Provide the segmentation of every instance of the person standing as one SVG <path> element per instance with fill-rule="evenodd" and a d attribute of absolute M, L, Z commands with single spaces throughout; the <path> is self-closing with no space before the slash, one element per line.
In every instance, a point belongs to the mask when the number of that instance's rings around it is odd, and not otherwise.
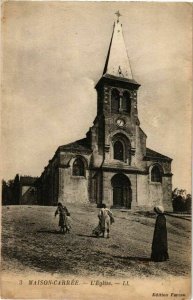
<path fill-rule="evenodd" d="M 155 207 L 154 208 L 154 212 L 155 211 L 157 215 L 154 232 L 153 238 L 152 247 L 151 259 L 156 262 L 160 262 L 165 261 L 169 259 L 168 250 L 167 236 L 166 219 L 164 213 L 164 208 L 161 206 L 157 206 Z"/>
<path fill-rule="evenodd" d="M 98 236 L 99 236 L 101 233 L 104 238 L 105 236 L 108 238 L 109 238 L 110 226 L 114 221 L 113 215 L 110 209 L 106 208 L 106 204 L 105 206 L 104 202 L 101 206 L 101 208 L 98 215 L 99 220 L 99 224 L 93 231 L 94 234 Z"/>
<path fill-rule="evenodd" d="M 68 232 L 69 234 L 70 230 L 71 226 L 70 226 L 68 218 L 70 215 L 70 214 L 67 208 L 65 207 L 67 206 L 63 206 L 59 201 L 58 206 L 55 212 L 55 218 L 59 213 L 59 222 L 58 226 L 60 227 L 60 232 L 65 234 L 65 232 Z"/>

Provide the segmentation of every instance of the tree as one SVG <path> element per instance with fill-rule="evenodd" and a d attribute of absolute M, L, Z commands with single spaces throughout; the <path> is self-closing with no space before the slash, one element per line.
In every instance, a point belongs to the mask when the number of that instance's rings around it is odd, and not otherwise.
<path fill-rule="evenodd" d="M 175 188 L 173 192 L 172 193 L 172 197 L 173 211 L 176 212 L 191 212 L 191 196 L 189 193 L 187 196 L 186 191 L 187 190 Z"/>
<path fill-rule="evenodd" d="M 6 205 L 8 201 L 8 187 L 6 182 L 3 178 L 2 183 L 2 205 Z"/>

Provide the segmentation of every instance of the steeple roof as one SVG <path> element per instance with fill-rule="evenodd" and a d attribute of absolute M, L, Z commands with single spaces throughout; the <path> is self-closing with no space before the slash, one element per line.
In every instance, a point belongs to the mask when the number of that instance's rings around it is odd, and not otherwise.
<path fill-rule="evenodd" d="M 122 28 L 122 24 L 119 21 L 119 17 L 114 24 L 114 26 L 112 36 L 109 48 L 105 65 L 103 73 L 103 75 L 107 74 L 115 76 L 129 79 L 133 79 L 131 68 L 123 36 Z"/>

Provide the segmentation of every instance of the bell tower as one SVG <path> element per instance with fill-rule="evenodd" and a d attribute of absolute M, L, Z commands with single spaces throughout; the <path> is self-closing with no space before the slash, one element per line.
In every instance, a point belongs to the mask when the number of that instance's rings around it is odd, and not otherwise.
<path fill-rule="evenodd" d="M 128 165 L 132 165 L 133 161 L 132 157 L 135 153 L 136 147 L 136 126 L 140 127 L 139 124 L 137 105 L 137 91 L 140 86 L 133 78 L 132 72 L 123 36 L 122 25 L 119 19 L 121 15 L 117 12 L 117 19 L 114 24 L 113 31 L 104 68 L 102 77 L 101 78 L 95 87 L 97 92 L 97 116 L 94 124 L 97 124 L 98 147 L 99 153 L 104 154 L 104 163 L 114 162 L 115 163 L 122 162 Z M 117 147 L 117 152 L 115 151 Z M 123 148 L 121 145 L 122 142 Z"/>

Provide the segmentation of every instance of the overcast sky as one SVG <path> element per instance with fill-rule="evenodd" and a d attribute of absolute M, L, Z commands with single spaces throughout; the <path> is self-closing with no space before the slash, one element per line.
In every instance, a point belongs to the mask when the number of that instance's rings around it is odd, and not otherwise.
<path fill-rule="evenodd" d="M 191 102 L 192 12 L 191 4 L 185 3 L 160 3 L 98 2 L 8 2 L 4 4 L 3 23 L 3 77 L 2 128 L 3 160 L 3 176 L 6 180 L 14 177 L 16 173 L 26 175 L 39 176 L 59 146 L 84 137 L 96 115 L 96 94 L 94 86 L 101 77 L 112 32 L 112 28 L 115 17 L 114 13 L 119 9 L 122 15 L 123 32 L 134 78 L 141 85 L 138 95 L 138 110 L 142 128 L 147 135 L 147 146 L 159 152 L 172 158 L 173 187 L 185 188 L 190 192 L 191 178 Z"/>

